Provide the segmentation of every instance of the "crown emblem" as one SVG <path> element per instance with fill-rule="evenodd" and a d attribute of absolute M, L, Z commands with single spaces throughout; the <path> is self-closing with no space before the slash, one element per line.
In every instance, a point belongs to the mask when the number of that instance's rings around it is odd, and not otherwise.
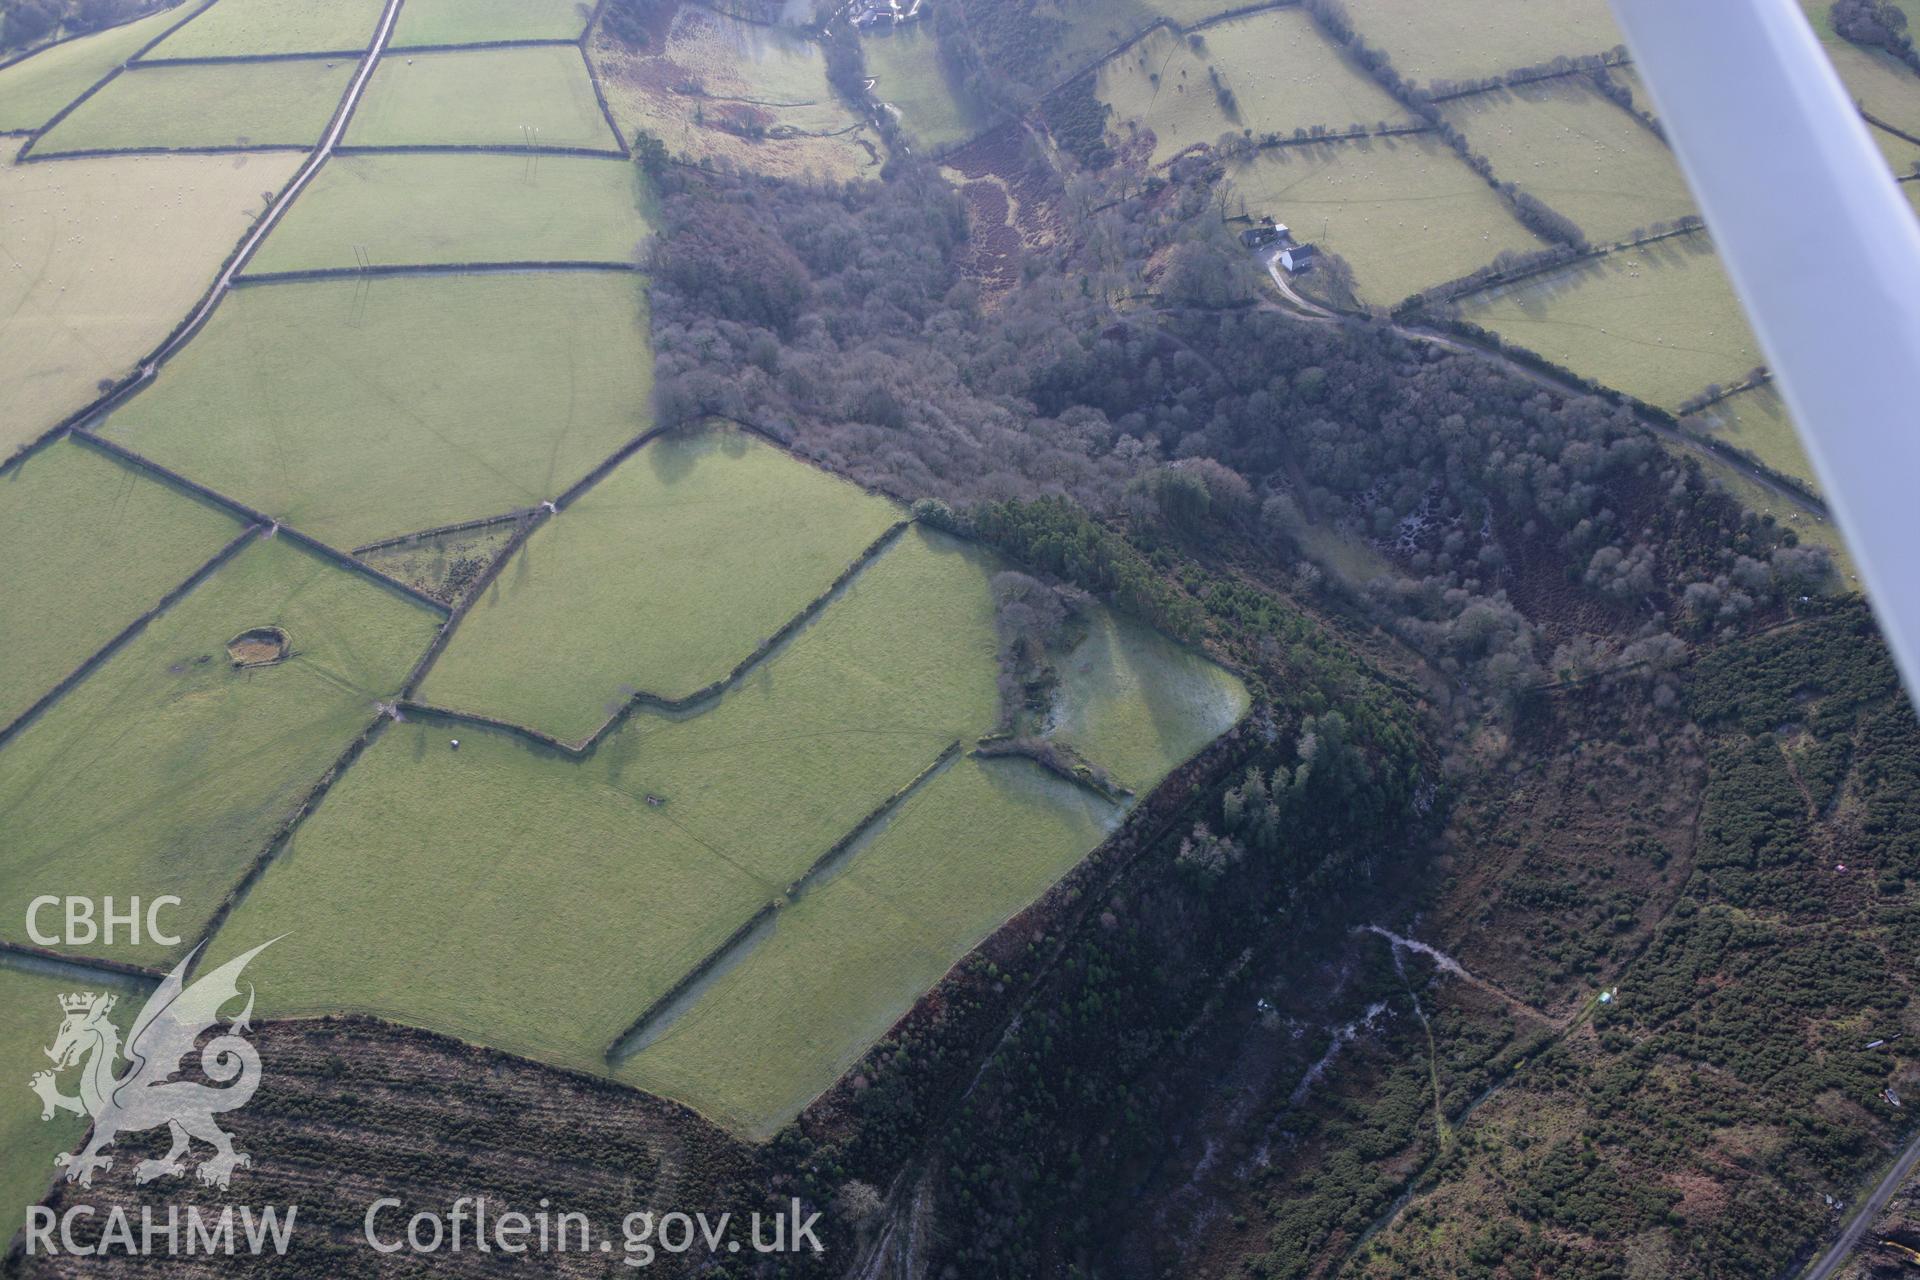
<path fill-rule="evenodd" d="M 91 992 L 77 992 L 58 996 L 62 1010 L 67 1013 L 85 1012 L 93 1008 L 98 1000 L 103 1011 L 111 1005 L 113 997 L 109 996 L 103 997 Z"/>

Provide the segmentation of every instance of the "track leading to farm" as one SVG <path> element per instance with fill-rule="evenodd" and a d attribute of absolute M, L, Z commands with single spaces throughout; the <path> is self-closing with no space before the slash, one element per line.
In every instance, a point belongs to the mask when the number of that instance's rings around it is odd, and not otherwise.
<path fill-rule="evenodd" d="M 164 361 L 194 336 L 205 323 L 264 240 L 333 151 L 351 119 L 353 112 L 388 43 L 403 0 L 387 0 L 373 39 L 319 143 L 279 197 L 267 209 L 242 242 L 205 299 L 175 336 L 154 354 L 142 370 L 143 380 L 150 379 Z"/>

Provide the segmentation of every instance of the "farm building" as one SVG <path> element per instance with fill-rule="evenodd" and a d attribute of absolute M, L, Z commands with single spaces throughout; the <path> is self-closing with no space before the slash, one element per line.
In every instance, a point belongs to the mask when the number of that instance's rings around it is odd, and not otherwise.
<path fill-rule="evenodd" d="M 1280 264 L 1291 274 L 1301 274 L 1310 270 L 1318 255 L 1314 246 L 1310 244 L 1290 244 L 1279 253 Z"/>

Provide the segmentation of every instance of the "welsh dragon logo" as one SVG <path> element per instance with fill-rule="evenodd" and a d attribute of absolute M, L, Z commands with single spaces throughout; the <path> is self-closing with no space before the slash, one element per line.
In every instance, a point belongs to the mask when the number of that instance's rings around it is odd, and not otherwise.
<path fill-rule="evenodd" d="M 63 1111 L 92 1117 L 91 1136 L 80 1150 L 53 1157 L 68 1181 L 90 1187 L 95 1170 L 111 1170 L 114 1158 L 100 1153 L 121 1135 L 167 1125 L 173 1145 L 163 1158 L 142 1160 L 134 1169 L 136 1183 L 183 1175 L 193 1139 L 216 1149 L 196 1171 L 202 1184 L 227 1188 L 234 1169 L 252 1164 L 214 1120 L 217 1115 L 245 1107 L 262 1079 L 259 1054 L 245 1038 L 253 1007 L 252 987 L 242 1011 L 222 1027 L 218 1011 L 238 997 L 241 970 L 271 942 L 243 954 L 186 986 L 182 978 L 199 949 L 185 957 L 151 995 L 135 1020 L 125 1043 L 126 1071 L 115 1070 L 123 1050 L 118 1030 L 107 1017 L 118 999 L 110 993 L 79 992 L 59 997 L 64 1018 L 53 1045 L 45 1051 L 55 1069 L 34 1074 L 28 1084 L 41 1100 L 43 1122 Z M 175 1078 L 203 1033 L 220 1028 L 200 1051 L 200 1068 L 213 1085 Z M 77 1097 L 61 1093 L 56 1074 L 73 1067 L 81 1069 Z"/>

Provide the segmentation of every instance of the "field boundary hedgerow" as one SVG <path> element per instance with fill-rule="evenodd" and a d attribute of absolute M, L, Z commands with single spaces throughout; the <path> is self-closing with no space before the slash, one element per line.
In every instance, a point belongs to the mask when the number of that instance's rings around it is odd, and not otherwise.
<path fill-rule="evenodd" d="M 0 955 L 63 966 L 74 969 L 137 979 L 149 983 L 156 983 L 165 979 L 165 972 L 103 957 L 72 955 L 29 944 L 0 939 Z"/>
<path fill-rule="evenodd" d="M 1526 261 L 1505 272 L 1487 268 L 1438 284 L 1404 299 L 1392 308 L 1390 313 L 1395 320 L 1406 319 L 1430 305 L 1450 304 L 1496 288 L 1514 284 L 1570 266 L 1673 238 L 1706 233 L 1703 221 L 1696 215 L 1687 215 L 1670 229 L 1578 251 L 1567 247 L 1562 255 L 1550 250 L 1543 250 L 1536 261 Z"/>
<path fill-rule="evenodd" d="M 506 513 L 443 525 L 430 527 L 360 545 L 350 549 L 350 553 L 357 556 L 370 552 L 409 544 L 413 542 L 486 527 L 497 524 L 527 519 L 536 508 L 521 508 Z"/>
<path fill-rule="evenodd" d="M 726 675 L 681 698 L 666 698 L 648 691 L 635 691 L 587 737 L 571 744 L 531 726 L 442 705 L 417 701 L 410 696 L 418 682 L 410 679 L 401 709 L 517 732 L 528 739 L 559 750 L 575 758 L 585 758 L 597 748 L 597 744 L 640 707 L 671 713 L 686 712 L 720 697 L 747 676 L 842 593 L 846 586 L 885 552 L 915 522 L 910 518 L 893 523 L 840 572 L 830 585 L 739 661 Z M 517 543 L 502 551 L 494 572 L 482 580 L 489 581 L 519 548 Z M 476 599 L 483 588 L 478 582 L 467 599 Z M 452 618 L 442 633 L 450 639 L 454 629 Z M 437 644 L 430 654 L 436 658 L 445 645 Z"/>
<path fill-rule="evenodd" d="M 643 270 L 636 262 L 579 260 L 537 261 L 509 261 L 444 263 L 399 263 L 362 266 L 313 268 L 237 275 L 232 282 L 233 288 L 313 282 L 352 277 L 525 273 L 550 274 L 568 272 L 639 272 Z"/>
<path fill-rule="evenodd" d="M 0 747 L 8 742 L 149 625 L 154 620 L 228 561 L 268 527 L 251 521 L 237 535 L 206 561 L 66 674 L 30 706 L 0 728 Z"/>
<path fill-rule="evenodd" d="M 337 60 L 362 57 L 366 52 L 366 47 L 354 49 L 257 53 L 251 54 L 199 55 L 172 57 L 140 57 L 129 61 L 126 68 L 132 72 L 145 68 L 208 66 L 299 61 L 326 58 Z"/>
<path fill-rule="evenodd" d="M 390 44 L 388 51 L 394 53 L 437 53 L 539 47 L 558 47 L 581 44 L 578 38 L 549 37 L 539 38 L 488 40 L 460 43 Z"/>
<path fill-rule="evenodd" d="M 606 1048 L 603 1055 L 610 1065 L 638 1051 L 639 1046 L 626 1047 L 641 1038 L 691 990 L 734 953 L 760 925 L 808 891 L 814 881 L 845 854 L 852 845 L 959 757 L 962 745 L 958 739 L 947 746 L 932 762 L 873 808 L 837 839 L 778 897 L 764 904 L 649 1004 Z"/>
<path fill-rule="evenodd" d="M 587 156 L 605 158 L 628 158 L 628 153 L 623 146 L 618 149 L 563 145 L 494 143 L 422 143 L 418 144 L 345 144 L 335 147 L 334 153 L 342 156 L 388 154 L 472 153 L 525 156 L 556 155 Z"/>

